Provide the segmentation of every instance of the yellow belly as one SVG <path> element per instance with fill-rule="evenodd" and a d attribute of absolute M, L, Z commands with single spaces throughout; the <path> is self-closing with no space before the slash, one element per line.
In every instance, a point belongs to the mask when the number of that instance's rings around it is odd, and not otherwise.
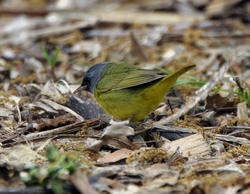
<path fill-rule="evenodd" d="M 105 92 L 95 96 L 97 100 L 100 105 L 104 110 L 106 112 L 114 117 L 119 120 L 130 120 L 131 122 L 140 121 L 142 120 L 158 106 L 160 102 L 164 99 L 165 93 L 164 91 L 156 91 L 152 88 L 146 88 L 139 86 L 140 87 L 135 87 L 118 90 L 113 90 Z"/>

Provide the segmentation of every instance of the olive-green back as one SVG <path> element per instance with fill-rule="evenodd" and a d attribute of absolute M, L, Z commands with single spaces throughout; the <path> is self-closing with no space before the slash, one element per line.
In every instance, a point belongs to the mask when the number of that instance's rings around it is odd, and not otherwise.
<path fill-rule="evenodd" d="M 140 69 L 139 67 L 132 65 L 122 64 L 118 64 L 110 63 L 106 68 L 102 76 L 96 86 L 97 93 L 101 93 L 106 92 L 110 90 L 118 90 L 132 87 L 137 86 L 151 82 L 157 80 L 159 80 L 166 76 L 166 74 L 160 71 L 152 70 Z"/>

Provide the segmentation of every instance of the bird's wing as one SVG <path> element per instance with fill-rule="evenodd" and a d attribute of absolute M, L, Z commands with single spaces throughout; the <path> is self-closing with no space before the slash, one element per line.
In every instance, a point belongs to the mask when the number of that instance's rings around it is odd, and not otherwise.
<path fill-rule="evenodd" d="M 97 91 L 100 93 L 105 92 L 111 90 L 117 90 L 121 89 L 128 88 L 144 84 L 160 79 L 166 76 L 166 74 L 160 71 L 140 69 L 139 67 L 131 65 L 120 64 L 116 64 L 115 69 L 114 67 L 110 68 L 109 67 L 105 70 L 105 74 L 98 83 L 96 87 Z"/>

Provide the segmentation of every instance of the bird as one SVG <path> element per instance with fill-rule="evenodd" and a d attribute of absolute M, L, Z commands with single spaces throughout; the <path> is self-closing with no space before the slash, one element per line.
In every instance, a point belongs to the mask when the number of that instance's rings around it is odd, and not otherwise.
<path fill-rule="evenodd" d="M 76 93 L 83 89 L 93 94 L 98 103 L 104 111 L 120 121 L 127 121 L 132 122 L 143 121 L 147 115 L 157 108 L 160 103 L 164 100 L 165 95 L 175 83 L 178 77 L 195 67 L 195 65 L 190 65 L 182 68 L 169 74 L 158 70 L 153 70 L 143 69 L 137 66 L 125 63 L 109 62 L 101 62 L 92 66 L 86 71 L 81 84 L 73 93 Z"/>

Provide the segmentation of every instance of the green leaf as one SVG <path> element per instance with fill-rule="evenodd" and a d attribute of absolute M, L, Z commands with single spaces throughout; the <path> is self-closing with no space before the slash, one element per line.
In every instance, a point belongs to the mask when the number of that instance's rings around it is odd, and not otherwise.
<path fill-rule="evenodd" d="M 57 177 L 55 177 L 55 178 L 51 180 L 52 190 L 55 194 L 66 194 L 69 192 L 66 192 L 63 186 L 64 184 L 64 182 Z"/>
<path fill-rule="evenodd" d="M 54 55 L 53 59 L 51 63 L 51 66 L 54 67 L 57 62 L 59 54 L 59 48 L 60 47 L 56 46 L 55 51 L 55 57 Z"/>
<path fill-rule="evenodd" d="M 42 52 L 47 61 L 48 64 L 51 65 L 51 60 L 49 55 L 44 45 L 42 48 Z"/>
<path fill-rule="evenodd" d="M 39 177 L 39 173 L 40 167 L 38 166 L 36 166 L 30 169 L 29 170 L 27 174 L 27 176 L 22 177 L 22 179 L 25 184 L 25 185 L 30 186 L 39 185 L 40 183 Z"/>
<path fill-rule="evenodd" d="M 62 168 L 66 169 L 70 172 L 74 172 L 77 168 L 77 165 L 75 161 L 71 160 L 66 160 L 65 163 L 62 164 Z"/>
<path fill-rule="evenodd" d="M 206 82 L 200 81 L 192 81 L 186 80 L 178 79 L 175 84 L 175 85 L 182 84 L 196 85 L 201 87 L 206 84 Z"/>
<path fill-rule="evenodd" d="M 46 151 L 46 156 L 49 161 L 55 161 L 59 154 L 59 152 L 53 145 L 49 145 Z"/>
<path fill-rule="evenodd" d="M 44 45 L 42 48 L 42 52 L 44 56 L 45 57 L 48 64 L 52 67 L 54 67 L 57 62 L 59 54 L 59 48 L 57 45 L 55 49 L 55 54 L 52 60 L 51 59 Z"/>

